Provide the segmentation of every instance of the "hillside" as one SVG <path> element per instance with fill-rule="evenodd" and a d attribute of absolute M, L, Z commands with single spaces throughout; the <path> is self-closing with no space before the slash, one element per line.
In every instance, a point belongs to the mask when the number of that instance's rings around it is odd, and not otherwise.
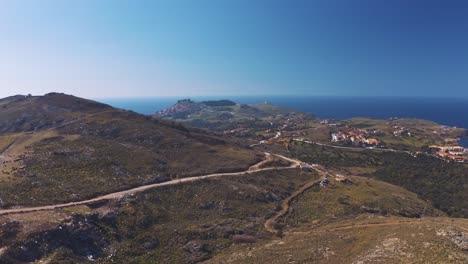
<path fill-rule="evenodd" d="M 281 238 L 269 240 L 259 240 L 254 244 L 237 243 L 204 263 L 351 263 L 466 263 L 468 256 L 466 250 L 468 246 L 468 221 L 464 219 L 447 218 L 439 211 L 433 208 L 414 194 L 396 186 L 372 179 L 360 177 L 350 177 L 351 183 L 342 183 L 331 180 L 327 187 L 314 186 L 291 203 L 288 214 L 278 222 L 277 227 L 281 229 Z"/>
<path fill-rule="evenodd" d="M 268 112 L 261 110 L 253 105 L 238 104 L 232 101 L 228 100 L 207 101 L 199 102 L 192 101 L 191 99 L 185 99 L 181 100 L 178 100 L 176 104 L 168 108 L 155 113 L 155 116 L 168 119 L 180 120 L 187 119 L 193 119 L 195 116 L 207 119 L 209 117 L 213 118 L 220 117 L 227 113 L 234 115 L 238 115 L 243 117 L 256 118 L 262 117 L 268 115 Z"/>
<path fill-rule="evenodd" d="M 447 263 L 462 264 L 467 262 L 468 258 L 466 251 L 467 242 L 466 237 L 468 228 L 467 222 L 459 219 L 450 221 L 445 218 L 417 219 L 387 218 L 369 216 L 340 222 L 333 222 L 314 227 L 305 227 L 288 232 L 283 239 L 278 239 L 271 241 L 261 241 L 255 245 L 249 244 L 239 244 L 232 247 L 204 263 L 240 263 L 244 264 L 265 263 L 279 264 L 286 263 L 334 263 L 338 264 L 377 263 L 389 264 L 398 263 Z"/>
<path fill-rule="evenodd" d="M 0 99 L 0 133 L 11 133 L 18 132 L 37 131 L 53 127 L 82 117 L 86 114 L 96 113 L 102 111 L 111 110 L 110 106 L 77 97 L 54 93 L 51 93 L 44 96 L 23 96 L 19 95 Z"/>
<path fill-rule="evenodd" d="M 446 216 L 465 216 L 464 196 L 466 165 L 449 163 L 430 156 L 415 157 L 405 152 L 376 152 L 372 149 L 341 149 L 282 138 L 296 134 L 304 127 L 323 125 L 315 117 L 266 104 L 243 106 L 226 100 L 195 103 L 189 100 L 180 101 L 173 109 L 195 110 L 183 119 L 186 124 L 138 114 L 68 95 L 53 93 L 42 97 L 16 96 L 1 100 L 9 114 L 2 113 L 5 130 L 0 136 L 0 263 L 286 263 L 396 263 L 466 263 L 468 242 L 467 219 L 450 218 Z M 226 123 L 249 131 L 242 139 L 219 134 Z M 214 126 L 211 132 L 190 126 L 195 115 Z M 261 133 L 271 133 L 263 143 L 246 146 L 243 142 L 258 142 Z M 232 112 L 234 117 L 222 123 L 217 115 Z M 271 132 L 259 130 L 264 121 Z M 17 123 L 17 117 L 28 116 Z"/>
<path fill-rule="evenodd" d="M 468 217 L 468 203 L 466 197 L 468 190 L 468 166 L 464 164 L 453 163 L 444 161 L 428 155 L 422 154 L 415 156 L 407 153 L 389 152 L 384 152 L 376 150 L 356 149 L 342 149 L 325 146 L 317 146 L 300 142 L 296 142 L 290 146 L 291 155 L 306 162 L 313 162 L 321 164 L 325 166 L 330 170 L 335 170 L 342 173 L 371 177 L 397 185 L 416 193 L 422 197 L 432 202 L 435 207 L 446 212 L 453 217 Z"/>
<path fill-rule="evenodd" d="M 172 179 L 217 172 L 239 171 L 247 168 L 261 159 L 261 155 L 246 149 L 236 142 L 215 136 L 204 131 L 126 111 L 116 109 L 99 103 L 62 94 L 51 94 L 41 97 L 20 97 L 10 100 L 0 114 L 0 121 L 4 132 L 0 136 L 1 157 L 0 184 L 0 207 L 39 205 L 78 200 L 149 183 L 166 181 Z"/>
<path fill-rule="evenodd" d="M 193 126 L 207 129 L 217 132 L 249 139 L 265 139 L 274 134 L 277 129 L 286 129 L 287 125 L 291 126 L 287 129 L 300 129 L 305 122 L 311 122 L 319 120 L 314 115 L 295 111 L 276 106 L 266 102 L 251 105 L 243 104 L 238 104 L 229 100 L 195 102 L 189 99 L 179 100 L 175 105 L 158 112 L 153 115 L 164 119 L 175 120 Z"/>
<path fill-rule="evenodd" d="M 248 106 L 264 116 L 258 114 L 256 121 L 242 124 L 241 119 L 233 116 L 225 120 L 217 114 L 225 112 L 212 109 L 208 111 L 199 111 L 189 118 L 179 121 L 191 124 L 196 120 L 199 127 L 246 139 L 252 147 L 263 151 L 280 152 L 306 162 L 324 165 L 329 169 L 380 179 L 414 192 L 433 203 L 433 205 L 454 217 L 468 217 L 466 198 L 468 173 L 468 150 L 457 146 L 456 139 L 467 132 L 463 129 L 445 126 L 426 120 L 403 118 L 393 118 L 385 120 L 366 118 L 354 118 L 347 120 L 324 120 L 309 118 L 303 114 L 266 103 Z M 236 127 L 229 130 L 224 130 L 228 124 Z M 440 146 L 449 150 L 437 150 Z M 200 104 L 190 101 L 191 104 L 200 105 Z M 458 148 L 454 152 L 449 148 Z"/>
<path fill-rule="evenodd" d="M 436 255 L 439 260 L 451 255 L 453 259 L 447 263 L 461 263 L 467 257 L 462 248 L 467 242 L 465 238 L 457 239 L 466 227 L 466 220 L 456 219 L 450 221 L 427 203 L 408 191 L 379 181 L 352 178 L 354 184 L 344 184 L 332 181 L 328 187 L 312 187 L 292 201 L 290 212 L 286 216 L 287 222 L 295 223 L 283 226 L 282 235 L 275 236 L 266 230 L 264 224 L 280 210 L 282 202 L 308 182 L 315 181 L 320 178 L 315 172 L 306 172 L 295 169 L 279 171 L 268 171 L 239 176 L 231 176 L 153 189 L 109 201 L 42 212 L 34 212 L 0 216 L 0 261 L 7 263 L 26 262 L 36 260 L 55 262 L 89 263 L 197 263 L 205 261 L 209 263 L 286 263 L 290 257 L 299 263 L 352 263 L 353 259 L 372 259 L 377 251 L 391 243 L 413 260 Z M 393 263 L 394 253 L 391 249 L 379 253 L 379 258 L 390 259 L 386 263 Z M 342 207 L 342 214 L 316 213 L 317 210 L 332 210 Z M 407 212 L 425 212 L 426 219 L 412 218 Z M 425 256 L 432 249 L 435 253 Z M 375 193 L 382 190 L 389 192 Z"/>

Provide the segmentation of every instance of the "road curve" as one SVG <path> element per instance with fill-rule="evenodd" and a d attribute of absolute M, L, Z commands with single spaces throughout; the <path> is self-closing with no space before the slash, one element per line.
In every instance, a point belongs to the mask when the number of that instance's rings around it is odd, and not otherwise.
<path fill-rule="evenodd" d="M 193 182 L 213 178 L 217 178 L 227 176 L 240 176 L 258 172 L 276 170 L 283 170 L 299 168 L 300 162 L 280 155 L 274 155 L 292 162 L 292 165 L 285 167 L 275 167 L 259 168 L 259 165 L 264 164 L 266 160 L 270 159 L 271 155 L 275 154 L 266 153 L 266 159 L 251 167 L 247 171 L 228 173 L 217 173 L 199 176 L 196 176 L 178 179 L 168 181 L 159 183 L 145 185 L 138 187 L 118 192 L 113 193 L 86 200 L 46 206 L 29 207 L 6 209 L 0 210 L 0 215 L 34 212 L 39 211 L 51 210 L 73 206 L 89 204 L 102 201 L 115 199 L 119 199 L 127 195 L 145 191 L 149 189 L 157 188 L 165 186 L 171 186 L 189 182 Z"/>
<path fill-rule="evenodd" d="M 315 180 L 308 182 L 305 184 L 291 195 L 282 201 L 282 209 L 276 213 L 273 217 L 267 220 L 264 225 L 265 229 L 269 232 L 274 234 L 278 232 L 277 231 L 274 225 L 277 221 L 277 220 L 285 215 L 286 215 L 289 210 L 290 205 L 293 200 L 300 195 L 310 188 L 316 185 L 321 181 L 319 180 Z"/>

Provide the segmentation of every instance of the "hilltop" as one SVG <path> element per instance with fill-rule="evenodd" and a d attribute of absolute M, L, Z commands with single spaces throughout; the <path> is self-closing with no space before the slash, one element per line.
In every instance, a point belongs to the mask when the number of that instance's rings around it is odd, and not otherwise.
<path fill-rule="evenodd" d="M 244 147 L 238 142 L 222 138 L 206 131 L 188 127 L 169 121 L 157 119 L 118 109 L 96 102 L 62 94 L 53 93 L 43 96 L 35 97 L 19 96 L 2 100 L 5 104 L 0 114 L 0 121 L 3 132 L 0 136 L 0 195 L 1 207 L 39 205 L 78 200 L 149 183 L 166 181 L 172 179 L 217 172 L 241 171 L 260 160 L 261 155 Z M 205 160 L 211 161 L 208 165 Z"/>
<path fill-rule="evenodd" d="M 246 104 L 239 104 L 229 100 L 217 100 L 197 102 L 190 99 L 177 100 L 177 103 L 168 108 L 155 113 L 155 116 L 175 120 L 194 119 L 199 118 L 203 119 L 214 118 L 226 118 L 229 113 L 228 117 L 249 118 L 259 118 L 270 117 L 274 115 L 287 114 L 291 114 L 291 110 L 286 109 L 274 106 L 266 102 L 263 103 L 250 105 Z"/>
<path fill-rule="evenodd" d="M 90 114 L 111 109 L 110 106 L 96 102 L 68 95 L 56 93 L 50 93 L 43 96 L 27 96 L 19 95 L 0 99 L 0 133 L 7 133 L 37 131 L 42 130 L 68 122 L 81 117 L 86 114 Z"/>
<path fill-rule="evenodd" d="M 320 119 L 311 114 L 296 111 L 276 106 L 266 102 L 255 104 L 239 104 L 229 100 L 195 102 L 189 99 L 179 100 L 175 105 L 155 113 L 154 116 L 165 119 L 174 120 L 196 127 L 202 128 L 227 135 L 250 139 L 265 139 L 275 134 L 278 129 L 300 129 L 309 122 L 315 122 Z"/>

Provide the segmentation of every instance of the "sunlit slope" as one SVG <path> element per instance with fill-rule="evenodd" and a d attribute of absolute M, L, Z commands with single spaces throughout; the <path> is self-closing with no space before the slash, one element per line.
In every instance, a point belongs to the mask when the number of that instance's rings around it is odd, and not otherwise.
<path fill-rule="evenodd" d="M 7 113 L 0 111 L 0 123 L 9 124 L 4 126 L 6 132 L 0 135 L 0 145 L 3 149 L 0 174 L 0 192 L 1 206 L 6 207 L 17 205 L 42 205 L 83 199 L 110 192 L 150 183 L 164 181 L 176 178 L 218 172 L 241 171 L 260 160 L 262 156 L 233 142 L 194 128 L 188 128 L 182 125 L 112 108 L 99 103 L 61 94 L 52 94 L 42 97 L 22 98 L 7 104 Z M 19 116 L 26 116 L 20 124 L 15 125 L 13 114 Z"/>

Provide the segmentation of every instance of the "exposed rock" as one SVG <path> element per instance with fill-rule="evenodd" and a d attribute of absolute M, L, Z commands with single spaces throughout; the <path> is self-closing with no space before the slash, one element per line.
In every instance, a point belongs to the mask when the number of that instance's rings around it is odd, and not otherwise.
<path fill-rule="evenodd" d="M 71 250 L 74 254 L 91 259 L 98 257 L 103 254 L 103 249 L 108 243 L 102 237 L 100 228 L 94 224 L 97 217 L 96 215 L 85 216 L 77 214 L 66 220 L 56 228 L 36 234 L 21 242 L 10 245 L 3 257 L 7 259 L 12 259 L 19 262 L 32 262 L 40 259 L 57 249 L 62 247 Z M 1 257 L 0 262 L 2 262 Z"/>
<path fill-rule="evenodd" d="M 437 233 L 438 236 L 443 236 L 447 237 L 460 248 L 465 251 L 468 251 L 468 234 L 465 232 L 460 230 L 455 227 L 451 226 L 446 227 L 448 228 L 438 230 Z"/>
<path fill-rule="evenodd" d="M 158 247 L 160 243 L 158 239 L 156 238 L 154 238 L 142 244 L 141 247 L 145 250 L 150 250 L 154 249 Z"/>
<path fill-rule="evenodd" d="M 195 241 L 190 241 L 182 247 L 189 253 L 187 260 L 188 263 L 195 263 L 203 261 L 211 258 L 211 251 L 212 251 L 208 244 L 204 243 L 200 241 L 194 240 Z"/>
<path fill-rule="evenodd" d="M 209 201 L 208 202 L 200 203 L 199 206 L 200 209 L 206 209 L 204 210 L 211 209 L 215 208 L 217 204 L 215 203 L 217 202 Z"/>

